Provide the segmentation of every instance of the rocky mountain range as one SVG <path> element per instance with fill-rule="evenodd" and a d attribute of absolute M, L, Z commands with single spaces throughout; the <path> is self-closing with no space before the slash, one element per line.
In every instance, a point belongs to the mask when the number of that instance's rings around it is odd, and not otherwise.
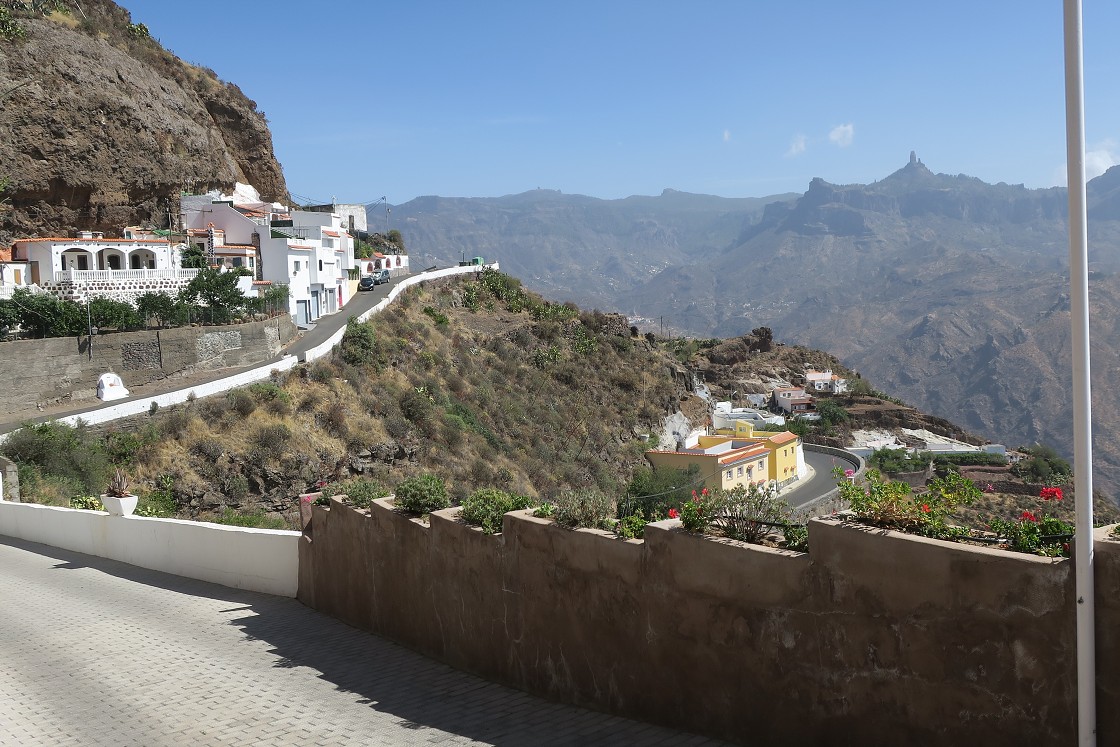
<path fill-rule="evenodd" d="M 0 35 L 0 184 L 7 184 L 0 195 L 0 246 L 24 236 L 68 235 L 75 228 L 104 231 L 114 237 L 123 226 L 141 223 L 167 226 L 167 209 L 174 209 L 180 190 L 230 189 L 236 181 L 254 184 L 268 200 L 287 198 L 287 189 L 264 115 L 235 85 L 221 82 L 212 71 L 186 63 L 161 47 L 142 24 L 133 24 L 128 11 L 107 0 L 84 0 L 80 3 L 10 3 L 3 7 L 15 31 Z"/>
<path fill-rule="evenodd" d="M 1044 442 L 1072 455 L 1071 364 L 1066 191 L 1060 188 L 1036 189 L 932 172 L 914 154 L 901 169 L 872 185 L 835 185 L 815 178 L 803 196 L 744 201 L 670 192 L 657 197 L 607 201 L 543 191 L 486 200 L 419 199 L 393 209 L 409 246 L 434 265 L 481 253 L 544 294 L 645 319 L 655 329 L 662 320 L 673 333 L 731 338 L 759 326 L 770 326 L 778 339 L 832 352 L 883 390 L 1008 446 Z M 1120 166 L 1089 183 L 1090 248 L 1095 436 L 1094 485 L 1114 497 L 1120 493 L 1120 407 L 1112 393 L 1120 384 L 1120 254 Z"/>

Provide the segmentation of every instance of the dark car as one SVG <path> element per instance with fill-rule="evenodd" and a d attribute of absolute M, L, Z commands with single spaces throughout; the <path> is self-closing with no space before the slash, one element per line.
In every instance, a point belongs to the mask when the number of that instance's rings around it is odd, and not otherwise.
<path fill-rule="evenodd" d="M 374 272 L 372 276 L 374 284 L 388 283 L 390 280 L 390 274 L 388 269 L 382 269 Z"/>
<path fill-rule="evenodd" d="M 365 276 L 360 279 L 358 286 L 358 291 L 364 291 L 373 290 L 377 283 L 374 276 Z"/>

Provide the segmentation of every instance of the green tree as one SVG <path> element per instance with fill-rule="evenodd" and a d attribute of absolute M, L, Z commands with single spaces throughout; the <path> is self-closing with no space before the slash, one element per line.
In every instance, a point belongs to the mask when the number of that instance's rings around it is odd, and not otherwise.
<path fill-rule="evenodd" d="M 821 418 L 822 425 L 829 427 L 849 422 L 850 417 L 847 411 L 835 401 L 828 399 L 822 399 L 817 402 L 816 409 Z"/>
<path fill-rule="evenodd" d="M 754 344 L 760 352 L 768 352 L 772 349 L 773 333 L 770 327 L 760 327 L 752 330 L 751 335 L 754 339 Z"/>
<path fill-rule="evenodd" d="M 192 245 L 183 252 L 181 263 L 183 268 L 190 268 L 203 269 L 208 266 L 207 259 L 204 250 L 200 247 Z"/>
<path fill-rule="evenodd" d="M 70 301 L 62 301 L 47 293 L 34 294 L 24 289 L 16 289 L 11 300 L 16 310 L 20 326 L 28 336 L 38 338 L 59 337 L 83 334 L 87 331 L 87 315 L 83 306 Z"/>
<path fill-rule="evenodd" d="M 406 253 L 402 235 L 398 229 L 392 229 L 387 232 L 386 240 L 391 244 L 402 254 Z"/>
<path fill-rule="evenodd" d="M 180 292 L 179 300 L 185 303 L 206 308 L 205 315 L 211 323 L 228 323 L 236 313 L 246 306 L 247 300 L 237 286 L 239 278 L 237 274 L 207 268 L 200 270 L 199 274 Z"/>
<path fill-rule="evenodd" d="M 619 518 L 623 518 L 638 511 L 642 511 L 647 518 L 667 516 L 669 508 L 681 506 L 685 502 L 691 499 L 692 492 L 700 482 L 700 470 L 698 465 L 691 465 L 686 471 L 663 465 L 651 469 L 643 467 L 637 469 L 628 487 L 625 498 L 619 503 Z"/>
<path fill-rule="evenodd" d="M 97 298 L 90 301 L 89 306 L 89 320 L 92 325 L 99 328 L 114 328 L 121 331 L 139 328 L 142 324 L 140 315 L 129 303 L 104 298 Z"/>
<path fill-rule="evenodd" d="M 137 300 L 138 312 L 144 324 L 151 319 L 155 319 L 158 327 L 171 326 L 184 324 L 187 318 L 187 308 L 184 304 L 177 302 L 175 298 L 165 293 L 145 293 Z"/>

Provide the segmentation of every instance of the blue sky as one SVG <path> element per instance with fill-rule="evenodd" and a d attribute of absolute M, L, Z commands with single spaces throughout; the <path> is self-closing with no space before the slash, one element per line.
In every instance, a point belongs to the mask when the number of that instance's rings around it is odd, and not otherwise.
<path fill-rule="evenodd" d="M 607 198 L 660 193 L 664 188 L 734 197 L 802 192 L 814 176 L 838 184 L 875 182 L 904 165 L 912 149 L 932 171 L 1036 187 L 1064 184 L 1064 111 L 1061 1 L 819 2 L 581 2 L 369 2 L 349 0 L 316 3 L 118 0 L 170 50 L 236 84 L 266 113 L 290 190 L 299 197 L 344 202 L 371 201 L 383 195 L 395 205 L 421 195 L 477 197 L 510 194 L 540 187 Z M 1120 24 L 1117 3 L 1087 0 L 1084 15 L 1087 167 L 1091 177 L 1120 160 L 1120 48 L 1111 37 Z"/>

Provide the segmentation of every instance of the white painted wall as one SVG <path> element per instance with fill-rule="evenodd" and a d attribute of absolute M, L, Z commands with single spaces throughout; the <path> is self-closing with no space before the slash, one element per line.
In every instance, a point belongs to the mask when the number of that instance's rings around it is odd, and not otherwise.
<path fill-rule="evenodd" d="M 297 531 L 253 529 L 174 519 L 111 516 L 107 513 L 5 501 L 0 501 L 0 534 L 151 569 L 231 587 L 289 597 L 296 596 L 298 581 L 298 543 L 301 534 Z"/>

